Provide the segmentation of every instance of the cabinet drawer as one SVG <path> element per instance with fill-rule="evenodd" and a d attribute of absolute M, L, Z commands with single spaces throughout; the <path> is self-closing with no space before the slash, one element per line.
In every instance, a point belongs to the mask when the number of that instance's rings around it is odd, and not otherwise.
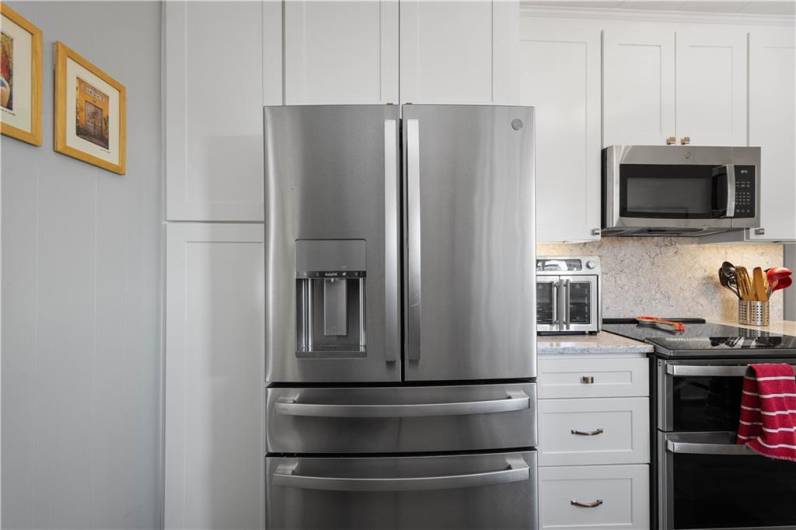
<path fill-rule="evenodd" d="M 633 396 L 644 397 L 649 395 L 648 358 L 542 358 L 539 360 L 538 389 L 540 398 L 616 397 L 629 397 Z"/>
<path fill-rule="evenodd" d="M 539 467 L 540 528 L 561 530 L 572 529 L 649 529 L 649 470 L 647 465 L 616 465 L 612 466 Z"/>
<path fill-rule="evenodd" d="M 648 463 L 650 450 L 649 431 L 649 402 L 647 398 L 607 398 L 603 399 L 539 400 L 539 465 L 576 465 Z"/>

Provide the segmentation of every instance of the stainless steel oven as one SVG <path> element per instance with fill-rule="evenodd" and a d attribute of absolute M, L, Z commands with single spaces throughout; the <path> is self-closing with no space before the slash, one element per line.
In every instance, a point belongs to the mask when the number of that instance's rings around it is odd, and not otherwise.
<path fill-rule="evenodd" d="M 796 463 L 769 459 L 758 455 L 735 442 L 739 416 L 743 378 L 749 362 L 784 362 L 770 359 L 734 359 L 672 360 L 656 359 L 656 379 L 655 406 L 657 432 L 654 440 L 656 459 L 657 520 L 659 530 L 704 529 L 796 529 Z"/>
<path fill-rule="evenodd" d="M 760 147 L 654 146 L 610 146 L 602 150 L 603 174 L 602 190 L 603 234 L 608 235 L 700 235 L 758 227 L 760 216 Z"/>
<path fill-rule="evenodd" d="M 536 261 L 536 275 L 537 329 L 538 333 L 561 334 L 584 333 L 597 333 L 601 326 L 600 289 L 600 259 L 594 255 L 587 257 L 539 257 Z"/>

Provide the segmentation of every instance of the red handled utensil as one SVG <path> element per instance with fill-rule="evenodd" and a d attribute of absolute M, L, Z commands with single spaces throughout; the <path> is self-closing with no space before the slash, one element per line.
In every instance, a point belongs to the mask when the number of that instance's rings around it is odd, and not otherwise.
<path fill-rule="evenodd" d="M 677 322 L 664 319 L 658 317 L 648 316 L 637 316 L 635 318 L 639 325 L 667 326 L 671 328 L 676 332 L 681 333 L 685 331 L 685 325 L 681 322 Z"/>

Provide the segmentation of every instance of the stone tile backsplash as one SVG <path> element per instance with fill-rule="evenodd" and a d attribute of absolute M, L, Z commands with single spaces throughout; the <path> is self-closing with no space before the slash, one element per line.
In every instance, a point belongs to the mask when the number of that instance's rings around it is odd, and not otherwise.
<path fill-rule="evenodd" d="M 737 320 L 737 297 L 719 284 L 717 272 L 723 260 L 745 266 L 751 271 L 755 265 L 765 268 L 783 265 L 783 246 L 774 244 L 721 244 L 701 245 L 688 238 L 668 238 L 664 237 L 634 238 L 608 237 L 598 242 L 563 244 L 537 244 L 537 256 L 595 255 L 600 257 L 602 268 L 602 305 L 604 317 L 629 317 L 643 314 L 667 317 L 701 317 L 711 320 Z M 770 304 L 771 320 L 783 319 L 783 295 L 781 291 L 773 295 Z"/>

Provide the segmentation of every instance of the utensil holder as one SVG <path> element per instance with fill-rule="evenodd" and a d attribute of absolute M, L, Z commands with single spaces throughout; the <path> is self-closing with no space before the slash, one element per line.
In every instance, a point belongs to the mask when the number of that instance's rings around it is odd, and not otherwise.
<path fill-rule="evenodd" d="M 746 301 L 740 300 L 738 307 L 738 320 L 739 324 L 755 326 L 769 326 L 769 301 Z"/>

